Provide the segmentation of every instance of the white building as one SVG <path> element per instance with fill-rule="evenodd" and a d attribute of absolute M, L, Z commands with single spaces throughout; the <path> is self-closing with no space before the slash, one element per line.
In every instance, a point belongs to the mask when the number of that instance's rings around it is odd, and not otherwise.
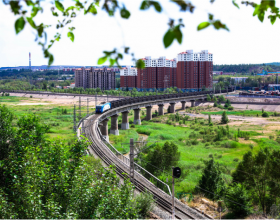
<path fill-rule="evenodd" d="M 186 52 L 181 52 L 183 53 L 178 54 L 178 62 L 183 61 L 213 61 L 213 54 L 209 53 L 208 54 L 208 50 L 202 50 L 201 52 L 195 53 L 194 54 L 193 50 L 186 50 Z"/>
<path fill-rule="evenodd" d="M 131 67 L 132 66 L 127 66 L 121 69 L 120 70 L 120 76 L 137 76 L 137 68 Z"/>
<path fill-rule="evenodd" d="M 172 68 L 177 67 L 177 59 L 175 58 L 171 60 L 167 59 L 166 58 L 165 56 L 157 58 L 152 59 L 151 56 L 146 56 L 143 60 L 145 64 L 145 67 L 168 67 Z"/>

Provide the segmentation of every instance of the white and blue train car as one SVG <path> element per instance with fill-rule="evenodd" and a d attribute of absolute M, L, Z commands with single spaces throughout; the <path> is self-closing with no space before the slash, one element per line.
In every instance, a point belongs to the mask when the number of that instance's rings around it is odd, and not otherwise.
<path fill-rule="evenodd" d="M 110 109 L 111 109 L 111 103 L 106 103 L 102 105 L 97 105 L 96 108 L 96 113 L 99 114 L 104 112 Z"/>

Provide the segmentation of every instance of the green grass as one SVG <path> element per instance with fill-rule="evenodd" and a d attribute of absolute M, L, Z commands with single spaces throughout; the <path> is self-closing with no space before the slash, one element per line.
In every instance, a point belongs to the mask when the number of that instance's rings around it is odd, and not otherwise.
<path fill-rule="evenodd" d="M 52 104 L 48 104 L 49 103 L 39 100 L 35 100 L 32 98 L 22 97 L 4 96 L 0 96 L 0 104 L 4 104 L 8 106 L 8 107 L 15 115 L 18 118 L 27 114 L 35 114 L 41 118 L 41 122 L 45 123 L 51 127 L 50 131 L 47 135 L 48 139 L 52 139 L 58 137 L 60 137 L 65 140 L 69 142 L 74 140 L 75 136 L 73 129 L 73 106 L 61 106 Z M 16 105 L 23 102 L 20 100 L 25 100 L 29 102 L 33 102 L 46 103 L 48 105 Z M 67 109 L 67 114 L 62 114 L 62 109 Z M 14 123 L 15 127 L 17 125 Z"/>
<path fill-rule="evenodd" d="M 177 145 L 181 154 L 180 163 L 180 167 L 185 170 L 188 170 L 188 175 L 185 180 L 178 184 L 176 184 L 176 191 L 193 192 L 200 178 L 204 165 L 203 161 L 210 159 L 209 155 L 211 155 L 221 164 L 225 178 L 230 179 L 230 173 L 236 168 L 237 164 L 241 161 L 244 154 L 251 150 L 255 153 L 261 148 L 266 146 L 270 146 L 276 149 L 280 149 L 280 145 L 275 141 L 267 139 L 269 138 L 255 139 L 254 137 L 262 134 L 254 130 L 253 126 L 251 131 L 249 126 L 244 129 L 240 128 L 241 131 L 250 131 L 250 140 L 255 142 L 253 149 L 252 150 L 250 144 L 243 143 L 243 138 L 239 138 L 241 142 L 236 142 L 232 140 L 225 140 L 218 142 L 211 143 L 207 142 L 208 146 L 204 143 L 201 142 L 201 136 L 197 138 L 199 142 L 197 145 L 186 145 L 186 141 L 190 139 L 189 134 L 195 131 L 199 136 L 199 131 L 210 128 L 207 124 L 201 125 L 200 122 L 205 122 L 208 120 L 199 119 L 197 124 L 194 124 L 194 120 L 187 121 L 187 127 L 183 126 L 175 126 L 162 123 L 149 121 L 150 122 L 143 121 L 141 125 L 137 125 L 132 129 L 129 137 L 121 135 L 122 142 L 129 143 L 129 139 L 134 135 L 137 137 L 136 133 L 148 135 L 148 144 L 157 141 L 161 146 L 167 141 L 172 141 Z M 234 142 L 236 143 L 234 148 L 229 148 L 225 147 L 225 142 Z M 230 127 L 231 133 L 236 134 L 238 127 Z M 130 146 L 126 146 L 127 153 Z M 218 126 L 214 125 L 214 130 Z M 112 137 L 111 140 L 118 137 Z M 153 121 L 161 121 L 157 120 L 153 119 Z"/>
<path fill-rule="evenodd" d="M 260 116 L 262 115 L 262 111 L 260 110 L 252 110 L 236 111 L 230 111 L 226 110 L 228 116 L 229 115 L 246 116 L 255 116 L 259 115 Z M 202 114 L 211 115 L 222 115 L 224 111 L 217 111 L 213 112 L 201 112 Z M 266 112 L 270 115 L 271 115 L 274 113 L 272 112 Z"/>

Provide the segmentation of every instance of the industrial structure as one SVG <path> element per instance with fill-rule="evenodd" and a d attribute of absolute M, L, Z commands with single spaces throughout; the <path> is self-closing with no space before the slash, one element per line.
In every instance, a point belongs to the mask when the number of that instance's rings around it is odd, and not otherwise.
<path fill-rule="evenodd" d="M 156 89 L 161 91 L 167 88 L 172 87 L 176 87 L 184 91 L 196 91 L 200 90 L 205 87 L 206 88 L 212 87 L 213 83 L 213 55 L 206 50 L 204 50 L 198 53 L 194 53 L 193 50 L 188 50 L 185 52 L 179 53 L 177 59 L 175 58 L 170 60 L 165 57 L 161 57 L 157 59 L 153 59 L 149 56 L 142 59 L 145 64 L 145 69 L 140 69 L 132 68 L 128 66 L 120 70 L 120 84 L 122 89 L 127 89 L 129 90 L 135 88 L 140 91 L 146 90 L 150 91 L 154 91 Z"/>
<path fill-rule="evenodd" d="M 108 90 L 115 89 L 116 87 L 116 83 L 115 76 L 116 78 L 116 73 L 114 69 L 106 68 L 107 67 L 101 68 L 94 68 L 92 67 L 87 69 L 83 67 L 75 69 L 75 87 L 83 87 L 84 89 L 89 88 L 99 88 L 102 90 Z"/>
<path fill-rule="evenodd" d="M 29 68 L 31 71 L 31 53 L 29 51 Z"/>

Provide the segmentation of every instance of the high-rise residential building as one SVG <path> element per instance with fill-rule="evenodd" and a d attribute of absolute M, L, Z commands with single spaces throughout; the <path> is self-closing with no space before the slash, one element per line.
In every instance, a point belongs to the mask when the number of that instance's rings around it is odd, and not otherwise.
<path fill-rule="evenodd" d="M 213 61 L 213 55 L 207 52 L 209 50 L 204 50 L 198 53 L 193 53 L 193 50 L 188 50 L 178 54 L 177 72 L 176 74 L 177 88 L 184 90 L 199 90 L 203 88 L 203 87 L 207 88 L 212 87 L 212 83 Z"/>
<path fill-rule="evenodd" d="M 94 68 L 90 67 L 92 68 L 79 68 L 75 70 L 75 87 L 92 88 L 99 88 L 102 90 L 108 90 L 115 89 L 116 87 L 116 81 L 115 77 L 116 73 L 113 69 L 107 68 Z"/>
<path fill-rule="evenodd" d="M 134 88 L 134 84 L 136 83 L 136 88 L 141 91 L 146 90 L 163 90 L 170 87 L 176 87 L 184 91 L 200 90 L 205 87 L 206 88 L 212 87 L 212 83 L 213 77 L 212 78 L 213 66 L 213 55 L 207 52 L 209 50 L 204 50 L 198 53 L 194 53 L 193 50 L 188 50 L 179 54 L 178 53 L 178 58 L 170 60 L 165 57 L 161 57 L 157 59 L 153 59 L 149 56 L 142 59 L 145 64 L 145 68 L 141 69 L 133 70 L 135 71 L 133 75 L 129 74 L 132 68 L 128 67 L 124 68 L 121 72 L 121 88 Z"/>
<path fill-rule="evenodd" d="M 149 56 L 146 57 L 141 60 L 143 60 L 145 64 L 145 68 L 143 69 L 138 69 L 137 72 L 137 89 L 140 90 L 163 90 L 172 86 L 174 86 L 174 74 L 176 71 L 176 59 L 171 59 L 173 60 L 166 59 L 166 57 L 161 57 L 157 59 L 153 59 Z"/>
<path fill-rule="evenodd" d="M 129 90 L 137 87 L 137 68 L 134 68 L 130 66 L 129 66 L 122 68 L 120 71 L 120 87 L 125 89 L 129 89 Z"/>

